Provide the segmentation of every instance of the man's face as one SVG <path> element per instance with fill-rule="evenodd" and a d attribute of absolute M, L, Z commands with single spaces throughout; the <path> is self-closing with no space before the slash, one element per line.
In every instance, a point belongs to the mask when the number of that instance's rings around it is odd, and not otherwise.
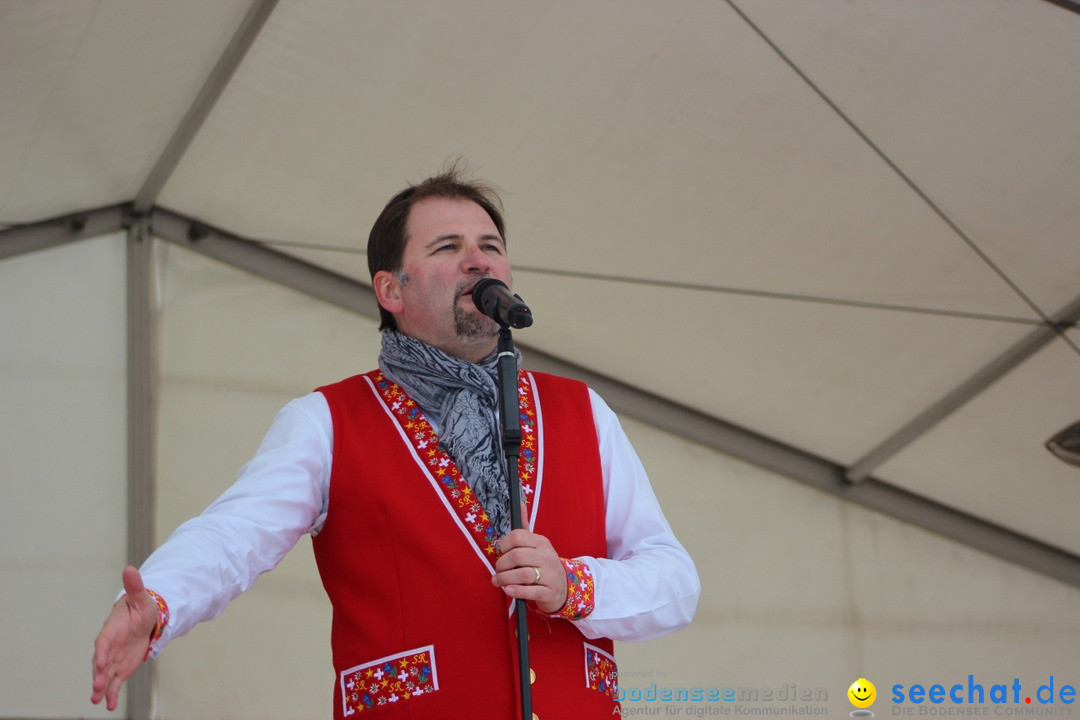
<path fill-rule="evenodd" d="M 473 362 L 480 360 L 494 350 L 499 325 L 476 310 L 470 291 L 481 278 L 492 277 L 512 285 L 511 271 L 504 242 L 490 217 L 481 206 L 467 200 L 435 197 L 421 200 L 412 206 L 406 225 L 406 241 L 403 257 L 404 282 L 393 274 L 381 270 L 374 278 L 375 289 L 381 305 L 395 315 L 399 331 L 428 343 L 453 356 Z"/>

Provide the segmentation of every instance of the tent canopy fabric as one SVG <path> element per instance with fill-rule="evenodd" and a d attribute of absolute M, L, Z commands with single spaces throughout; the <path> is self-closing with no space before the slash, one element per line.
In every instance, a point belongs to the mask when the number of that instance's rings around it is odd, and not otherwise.
<path fill-rule="evenodd" d="M 1032 548 L 1056 576 L 1080 583 L 1080 473 L 1045 452 L 1043 441 L 1080 416 L 1080 136 L 1074 126 L 1080 111 L 1080 18 L 1071 2 L 959 0 L 942 3 L 750 0 L 723 2 L 330 2 L 4 0 L 0 13 L 0 257 L 128 226 L 153 209 L 149 231 L 163 239 L 190 244 L 192 223 L 238 266 L 260 273 L 275 262 L 279 280 L 371 314 L 363 246 L 372 219 L 392 193 L 456 160 L 503 189 L 516 290 L 530 302 L 537 323 L 518 338 L 543 364 L 572 369 L 618 393 L 624 410 L 820 487 L 1024 562 Z M 47 221 L 75 214 L 90 224 L 61 228 Z"/>

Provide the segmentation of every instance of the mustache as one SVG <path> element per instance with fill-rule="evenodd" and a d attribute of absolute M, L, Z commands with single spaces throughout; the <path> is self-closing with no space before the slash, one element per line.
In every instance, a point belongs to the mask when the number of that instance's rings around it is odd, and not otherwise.
<path fill-rule="evenodd" d="M 471 294 L 476 285 L 482 280 L 493 277 L 489 274 L 486 273 L 482 275 L 477 275 L 458 283 L 456 287 L 456 297 L 459 297 Z"/>

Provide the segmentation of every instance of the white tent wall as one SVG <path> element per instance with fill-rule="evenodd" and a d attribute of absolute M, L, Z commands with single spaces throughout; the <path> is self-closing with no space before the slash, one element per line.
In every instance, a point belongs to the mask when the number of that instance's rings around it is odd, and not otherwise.
<path fill-rule="evenodd" d="M 230 484 L 238 469 L 251 457 L 277 411 L 288 401 L 327 383 L 371 368 L 378 354 L 378 334 L 375 323 L 170 245 L 163 245 L 161 341 L 160 479 L 158 527 L 161 541 L 185 519 L 197 514 Z M 330 613 L 306 537 L 275 571 L 261 579 L 253 592 L 241 597 L 218 619 L 170 645 L 157 663 L 160 718 L 276 718 L 329 717 L 333 676 L 329 650 Z"/>
<path fill-rule="evenodd" d="M 619 645 L 622 685 L 628 693 L 662 687 L 799 687 L 826 690 L 829 715 L 849 710 L 844 692 L 850 681 L 865 676 L 895 682 L 963 682 L 970 673 L 986 684 L 1007 683 L 1017 677 L 1031 689 L 1055 676 L 1059 683 L 1075 681 L 1080 590 L 758 469 L 649 426 L 624 418 L 673 526 L 696 560 L 705 590 L 691 629 L 650 643 Z M 84 446 L 78 466 L 49 473 L 67 478 L 80 474 L 96 495 L 106 491 L 90 482 L 90 462 L 112 462 L 93 474 L 108 490 L 108 501 L 73 498 L 71 512 L 95 507 L 52 529 L 42 560 L 50 576 L 26 575 L 22 556 L 6 557 L 4 576 L 20 580 L 5 587 L 5 607 L 15 607 L 20 622 L 2 624 L 6 647 L 25 646 L 19 665 L 23 676 L 4 670 L 0 717 L 94 717 L 86 698 L 90 640 L 115 592 L 122 559 L 122 238 L 89 241 L 1 262 L 5 307 L 20 307 L 20 312 L 3 314 L 5 336 L 24 331 L 28 321 L 21 311 L 35 296 L 39 316 L 32 325 L 41 329 L 17 347 L 38 348 L 32 358 L 5 346 L 5 378 L 40 376 L 54 386 L 67 375 L 89 373 L 89 385 L 110 411 L 57 425 L 54 413 L 24 431 L 4 457 L 15 457 L 20 474 L 35 480 L 28 487 L 44 488 L 40 451 L 29 440 L 49 429 L 53 445 L 80 446 L 89 425 L 114 424 L 111 453 Z M 179 522 L 202 510 L 230 481 L 252 452 L 279 406 L 318 385 L 374 366 L 379 336 L 372 322 L 169 245 L 160 245 L 158 256 L 161 375 L 158 520 L 160 542 Z M 219 618 L 171 644 L 157 661 L 155 718 L 270 718 L 327 717 L 332 691 L 328 609 L 306 541 Z M 17 539 L 40 531 L 43 497 L 4 503 L 6 548 L 24 547 Z M 83 598 L 74 617 L 57 620 L 72 582 Z M 56 676 L 39 668 L 70 668 L 60 673 L 65 693 L 51 693 Z M 14 382 L 7 396 L 19 399 L 18 407 L 38 393 L 19 395 Z M 79 530 L 79 520 L 103 529 L 96 537 Z M 686 715 L 702 703 L 670 703 Z M 80 350 L 78 373 L 71 368 L 73 349 Z M 657 703 L 627 701 L 627 707 L 657 707 Z M 15 427 L 19 417 L 5 411 L 5 424 Z M 51 594 L 56 604 L 25 600 Z"/>
<path fill-rule="evenodd" d="M 118 573 L 126 556 L 125 263 L 123 235 L 111 235 L 0 261 L 0 460 L 3 476 L 0 515 L 0 717 L 102 717 L 107 714 L 90 706 L 88 675 L 92 641 L 117 590 Z"/>

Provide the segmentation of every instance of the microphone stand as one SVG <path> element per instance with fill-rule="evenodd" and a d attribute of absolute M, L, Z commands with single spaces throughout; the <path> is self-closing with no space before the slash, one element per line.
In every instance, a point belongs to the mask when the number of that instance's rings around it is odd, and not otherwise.
<path fill-rule="evenodd" d="M 520 426 L 520 409 L 518 397 L 518 371 L 516 365 L 516 356 L 510 328 L 501 322 L 497 352 L 498 387 L 502 442 L 505 457 L 512 529 L 522 528 L 520 481 L 518 467 L 522 437 Z M 514 602 L 516 618 L 519 661 L 519 678 L 522 720 L 532 720 L 532 707 L 526 602 L 518 597 Z"/>

